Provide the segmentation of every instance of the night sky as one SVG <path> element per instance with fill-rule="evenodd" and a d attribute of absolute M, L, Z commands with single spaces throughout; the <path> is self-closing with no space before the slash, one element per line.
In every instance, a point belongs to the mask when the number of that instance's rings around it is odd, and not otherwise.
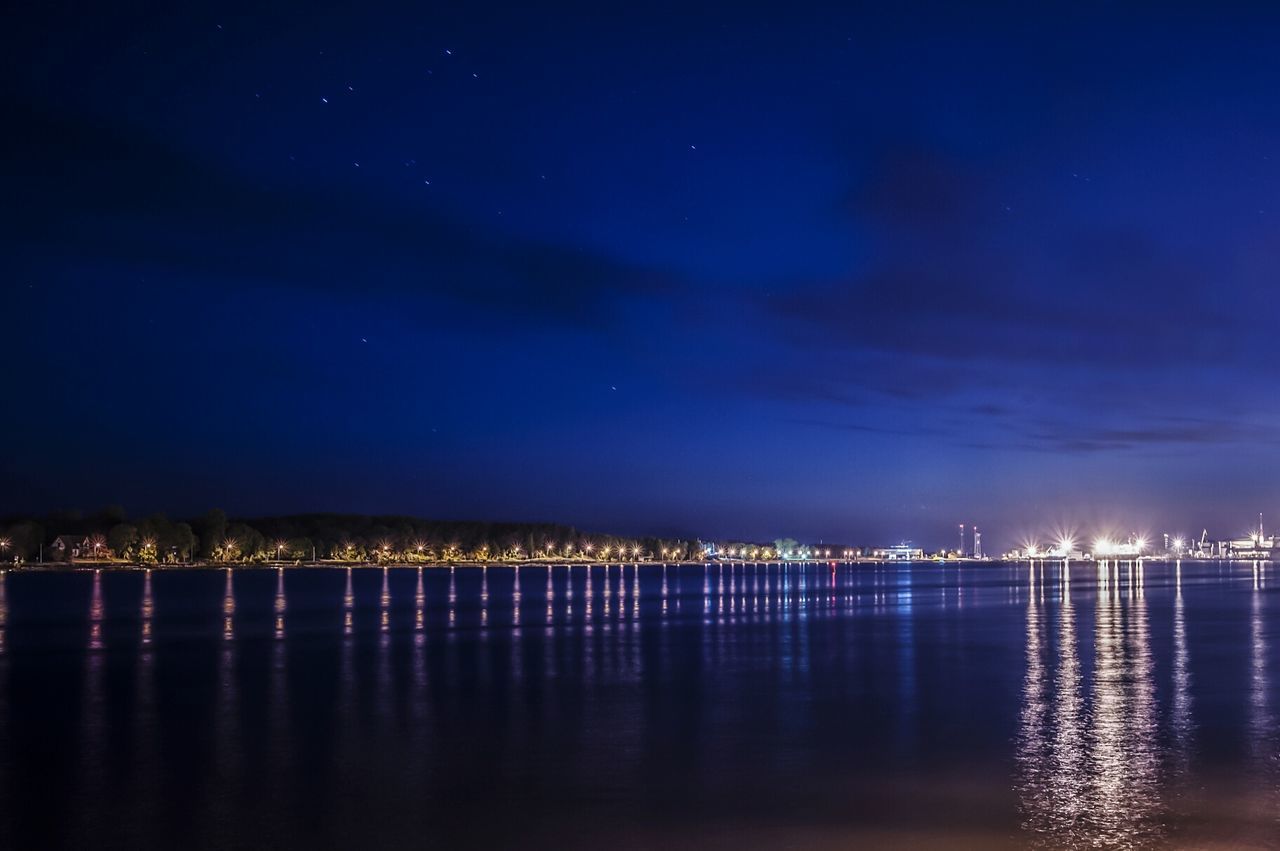
<path fill-rule="evenodd" d="M 960 521 L 983 527 L 990 549 L 1054 527 L 1237 535 L 1265 512 L 1280 525 L 1276 275 L 1280 254 L 1280 14 L 1213 7 L 1012 4 L 1005 6 L 875 4 L 839 12 L 778 3 L 772 11 L 706 5 L 356 4 L 243 4 L 31 4 L 6 24 L 4 404 L 0 510 L 123 505 L 134 513 L 369 511 L 451 518 L 561 521 L 600 531 L 946 545 Z"/>

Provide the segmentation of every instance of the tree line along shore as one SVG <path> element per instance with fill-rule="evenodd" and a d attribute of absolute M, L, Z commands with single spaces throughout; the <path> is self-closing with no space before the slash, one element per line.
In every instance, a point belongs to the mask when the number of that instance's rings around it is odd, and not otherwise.
<path fill-rule="evenodd" d="M 65 511 L 40 517 L 11 517 L 0 521 L 0 562 L 22 564 L 181 565 L 204 564 L 225 566 L 282 563 L 405 564 L 518 562 L 545 560 L 568 561 L 686 561 L 704 558 L 707 545 L 696 539 L 629 537 L 580 531 L 564 524 L 440 521 L 393 515 L 303 514 L 245 519 L 229 518 L 223 510 L 213 509 L 196 518 L 175 521 L 162 514 L 130 519 L 121 508 L 110 507 L 88 515 Z M 773 557 L 772 546 L 746 542 L 722 542 L 721 550 L 732 548 L 762 559 Z"/>

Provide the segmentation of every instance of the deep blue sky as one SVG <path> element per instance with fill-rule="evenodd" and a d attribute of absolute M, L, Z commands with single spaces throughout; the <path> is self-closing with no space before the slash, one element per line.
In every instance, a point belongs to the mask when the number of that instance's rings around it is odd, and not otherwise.
<path fill-rule="evenodd" d="M 949 544 L 956 522 L 978 523 L 998 547 L 1054 525 L 1234 535 L 1262 510 L 1279 518 L 1276 270 L 1280 254 L 1280 15 L 1218 4 L 1178 7 L 870 4 L 863 10 L 638 4 L 626 9 L 477 3 L 323 6 L 273 2 L 29 7 L 8 27 L 5 120 L 6 396 L 0 509 L 123 504 L 133 511 L 390 511 L 455 518 L 557 520 L 609 531 Z"/>

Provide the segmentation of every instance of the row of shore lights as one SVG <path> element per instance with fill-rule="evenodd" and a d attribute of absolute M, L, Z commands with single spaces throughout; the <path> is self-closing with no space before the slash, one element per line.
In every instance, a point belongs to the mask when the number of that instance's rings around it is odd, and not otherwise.
<path fill-rule="evenodd" d="M 640 557 L 643 552 L 638 546 L 616 548 L 619 557 L 630 556 L 634 558 Z M 542 552 L 549 557 L 556 555 L 556 549 L 554 545 L 548 544 Z M 615 550 L 610 546 L 606 546 L 600 549 L 601 558 L 606 558 Z M 385 555 L 389 554 L 393 551 L 390 545 L 384 543 L 377 549 Z M 662 549 L 662 554 L 664 558 L 669 556 L 674 557 L 678 551 L 674 549 Z M 583 552 L 589 554 L 593 552 L 594 544 L 586 543 L 581 548 Z M 521 554 L 522 548 L 518 545 L 512 545 L 510 552 L 517 557 Z M 426 548 L 426 544 L 418 543 L 413 547 L 418 554 L 422 554 Z M 563 550 L 566 556 L 573 553 L 575 547 L 571 544 L 566 544 Z M 283 542 L 276 542 L 277 553 L 287 545 Z M 485 553 L 489 552 L 487 546 L 481 548 L 478 552 Z M 457 550 L 456 545 L 450 545 L 447 550 Z"/>
<path fill-rule="evenodd" d="M 729 548 L 724 552 L 731 558 L 738 557 L 745 558 L 765 557 L 773 551 L 768 549 L 750 548 L 745 547 L 741 548 Z M 828 549 L 810 551 L 805 549 L 801 551 L 801 557 L 828 558 L 832 557 L 832 549 Z M 844 559 L 857 558 L 861 556 L 861 550 L 845 549 L 841 554 Z"/>
<path fill-rule="evenodd" d="M 1093 555 L 1104 555 L 1113 554 L 1123 548 L 1133 548 L 1139 555 L 1148 548 L 1147 538 L 1139 536 L 1126 543 L 1104 536 L 1093 540 Z M 1054 550 L 1043 551 L 1034 543 L 1028 545 L 1024 548 L 1030 556 L 1058 554 L 1068 555 L 1076 550 L 1077 544 L 1075 540 L 1069 537 L 1064 537 L 1057 542 Z M 1183 538 L 1176 538 L 1171 541 L 1172 549 L 1179 550 L 1183 548 L 1184 544 Z"/>
<path fill-rule="evenodd" d="M 766 557 L 770 550 L 753 547 L 729 548 L 725 552 L 731 558 L 737 557 L 746 558 Z M 620 558 L 630 555 L 633 559 L 640 557 L 643 551 L 637 546 L 619 547 L 617 551 Z M 11 541 L 7 538 L 0 538 L 0 557 L 10 549 Z M 274 548 L 278 560 L 288 543 L 284 541 L 275 541 Z M 843 557 L 847 559 L 861 556 L 861 550 L 844 549 Z M 663 558 L 673 558 L 678 554 L 678 550 L 665 548 L 660 551 Z M 812 552 L 813 557 L 831 558 L 831 549 Z M 610 545 L 600 549 L 600 557 L 607 559 L 614 550 Z M 588 542 L 582 546 L 583 552 L 589 555 L 593 552 L 594 546 Z M 383 544 L 379 549 L 385 556 L 391 553 L 391 544 Z M 420 554 L 426 550 L 425 543 L 417 543 L 414 547 L 416 552 Z M 150 538 L 143 542 L 144 549 L 148 550 L 156 546 Z M 546 556 L 553 556 L 555 547 L 548 545 L 545 550 Z M 564 547 L 565 555 L 571 554 L 575 548 L 571 544 Z M 511 550 L 518 558 L 521 548 L 516 544 Z M 810 555 L 806 550 L 803 555 Z"/>
<path fill-rule="evenodd" d="M 773 551 L 766 548 L 743 547 L 726 549 L 725 553 L 731 558 L 752 558 L 769 556 Z M 639 558 L 644 552 L 639 546 L 617 547 L 617 555 L 621 558 L 628 556 Z M 830 549 L 801 552 L 803 556 L 830 558 L 833 553 Z M 675 558 L 680 552 L 674 548 L 660 550 L 662 558 Z M 861 557 L 861 550 L 845 549 L 842 554 L 845 559 Z M 599 550 L 600 558 L 607 559 L 614 551 L 614 547 L 606 546 Z M 582 545 L 581 551 L 589 556 L 595 551 L 594 545 L 589 542 Z M 548 558 L 556 554 L 556 546 L 548 544 L 543 551 Z M 385 555 L 389 555 L 392 550 L 390 544 L 383 544 L 378 549 Z M 566 544 L 563 550 L 566 556 L 571 555 L 574 550 L 573 544 Z M 420 554 L 425 551 L 426 545 L 418 542 L 415 546 L 415 551 Z M 520 545 L 513 545 L 510 550 L 517 558 L 521 552 Z M 277 542 L 275 548 L 278 554 L 287 545 L 283 542 Z M 487 552 L 487 548 L 482 548 L 481 552 Z"/>

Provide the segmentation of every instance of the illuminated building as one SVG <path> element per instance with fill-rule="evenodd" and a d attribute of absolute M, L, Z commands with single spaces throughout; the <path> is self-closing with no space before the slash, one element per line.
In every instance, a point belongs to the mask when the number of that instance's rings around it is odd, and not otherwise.
<path fill-rule="evenodd" d="M 924 552 L 922 548 L 914 547 L 904 541 L 904 543 L 873 551 L 872 558 L 891 561 L 904 561 L 923 560 Z"/>

